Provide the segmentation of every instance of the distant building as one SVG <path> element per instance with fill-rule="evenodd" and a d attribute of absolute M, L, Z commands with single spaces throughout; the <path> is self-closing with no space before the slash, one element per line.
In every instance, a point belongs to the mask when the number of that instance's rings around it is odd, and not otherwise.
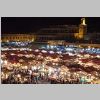
<path fill-rule="evenodd" d="M 9 41 L 34 41 L 43 42 L 47 42 L 51 40 L 62 40 L 69 41 L 67 42 L 73 41 L 77 39 L 77 40 L 84 39 L 85 34 L 86 36 L 87 30 L 87 26 L 85 22 L 85 18 L 83 18 L 81 19 L 81 23 L 78 27 L 78 25 L 57 25 L 51 26 L 47 28 L 40 29 L 38 32 L 31 34 L 2 34 L 1 40 L 4 42 Z"/>
<path fill-rule="evenodd" d="M 54 26 L 50 26 L 52 27 L 40 29 L 37 33 L 36 37 L 36 41 L 42 41 L 55 40 L 66 40 L 70 39 L 74 37 L 74 34 L 72 33 L 78 33 L 79 32 L 78 27 L 79 26 L 73 25 L 68 26 L 70 25 L 56 25 Z"/>
<path fill-rule="evenodd" d="M 81 20 L 81 24 L 79 26 L 75 25 L 57 25 L 46 28 L 41 29 L 37 32 L 36 37 L 36 41 L 42 41 L 57 40 L 61 40 L 70 41 L 74 41 L 76 39 L 80 39 L 78 40 L 83 39 L 84 39 L 85 34 L 86 36 L 87 30 L 87 26 L 85 22 L 85 18 L 82 18 Z"/>
<path fill-rule="evenodd" d="M 19 41 L 34 41 L 34 35 L 28 34 L 10 34 L 6 33 L 8 34 L 2 34 L 1 39 L 2 43 L 3 42 L 16 41 L 16 42 Z"/>

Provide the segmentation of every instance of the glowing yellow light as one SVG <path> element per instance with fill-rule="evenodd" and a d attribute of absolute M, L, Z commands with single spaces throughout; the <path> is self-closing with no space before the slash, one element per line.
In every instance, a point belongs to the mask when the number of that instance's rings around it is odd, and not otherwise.
<path fill-rule="evenodd" d="M 22 76 L 19 74 L 16 76 L 19 78 Z"/>
<path fill-rule="evenodd" d="M 9 40 L 6 41 L 9 42 Z"/>
<path fill-rule="evenodd" d="M 7 64 L 8 63 L 5 59 L 4 63 Z"/>
<path fill-rule="evenodd" d="M 23 68 L 28 69 L 28 67 L 26 66 Z"/>
<path fill-rule="evenodd" d="M 6 74 L 5 76 L 6 80 L 8 78 L 8 74 Z"/>

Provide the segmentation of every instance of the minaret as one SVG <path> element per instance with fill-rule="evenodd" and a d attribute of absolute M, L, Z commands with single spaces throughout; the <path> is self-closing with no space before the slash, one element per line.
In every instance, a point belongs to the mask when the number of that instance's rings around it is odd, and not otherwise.
<path fill-rule="evenodd" d="M 85 18 L 81 18 L 81 24 L 79 26 L 79 36 L 78 37 L 79 39 L 83 39 L 85 34 L 87 33 L 87 26 L 85 22 Z"/>
<path fill-rule="evenodd" d="M 81 25 L 86 25 L 85 20 L 85 18 L 82 18 L 81 21 Z"/>

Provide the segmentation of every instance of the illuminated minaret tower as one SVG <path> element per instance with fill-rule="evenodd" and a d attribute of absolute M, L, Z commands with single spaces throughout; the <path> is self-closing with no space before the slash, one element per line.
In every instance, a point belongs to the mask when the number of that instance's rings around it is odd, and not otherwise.
<path fill-rule="evenodd" d="M 87 33 L 87 26 L 85 22 L 85 18 L 82 18 L 81 20 L 81 24 L 79 26 L 79 33 L 78 37 L 79 39 L 83 39 L 85 34 Z"/>
<path fill-rule="evenodd" d="M 81 25 L 86 25 L 85 20 L 85 18 L 82 18 L 81 21 Z"/>

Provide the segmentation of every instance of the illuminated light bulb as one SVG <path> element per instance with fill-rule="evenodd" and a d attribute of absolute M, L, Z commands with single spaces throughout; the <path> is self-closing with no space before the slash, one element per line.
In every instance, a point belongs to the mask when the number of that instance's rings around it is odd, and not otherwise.
<path fill-rule="evenodd" d="M 100 58 L 100 55 L 97 55 L 97 58 Z"/>
<path fill-rule="evenodd" d="M 34 65 L 33 69 L 36 70 L 37 69 Z"/>
<path fill-rule="evenodd" d="M 24 77 L 24 81 L 27 81 L 26 77 L 25 79 Z"/>
<path fill-rule="evenodd" d="M 7 60 L 5 60 L 4 63 L 7 64 Z"/>
<path fill-rule="evenodd" d="M 61 72 L 61 74 L 64 74 L 64 72 Z"/>
<path fill-rule="evenodd" d="M 50 55 L 51 54 L 55 53 L 53 51 L 49 51 Z"/>
<path fill-rule="evenodd" d="M 5 76 L 6 80 L 8 78 L 8 74 L 6 74 Z"/>
<path fill-rule="evenodd" d="M 26 66 L 23 68 L 28 69 L 28 67 Z"/>
<path fill-rule="evenodd" d="M 16 76 L 19 78 L 22 76 L 19 74 Z"/>
<path fill-rule="evenodd" d="M 40 52 L 47 53 L 47 51 L 43 50 Z"/>
<path fill-rule="evenodd" d="M 39 52 L 38 48 L 37 50 L 36 48 L 35 52 Z"/>

